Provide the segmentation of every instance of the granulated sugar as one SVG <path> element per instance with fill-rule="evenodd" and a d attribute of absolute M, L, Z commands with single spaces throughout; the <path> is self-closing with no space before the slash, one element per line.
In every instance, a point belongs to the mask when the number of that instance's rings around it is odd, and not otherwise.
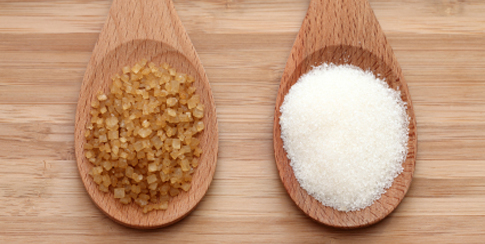
<path fill-rule="evenodd" d="M 280 125 L 282 139 L 296 177 L 302 188 L 324 205 L 332 207 L 340 211 L 356 211 L 371 205 L 391 186 L 394 180 L 403 170 L 402 164 L 407 154 L 408 131 L 409 119 L 406 113 L 406 105 L 400 97 L 400 92 L 389 88 L 386 82 L 375 77 L 372 72 L 349 65 L 322 64 L 304 75 L 292 86 L 281 107 Z"/>

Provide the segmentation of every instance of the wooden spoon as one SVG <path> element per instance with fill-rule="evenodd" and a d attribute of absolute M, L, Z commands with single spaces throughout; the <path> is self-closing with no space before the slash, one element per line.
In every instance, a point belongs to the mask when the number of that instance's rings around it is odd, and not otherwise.
<path fill-rule="evenodd" d="M 130 227 L 143 229 L 163 227 L 175 223 L 190 213 L 200 201 L 207 191 L 215 172 L 218 148 L 218 131 L 215 106 L 208 79 L 200 60 L 175 10 L 171 0 L 114 0 L 104 27 L 100 35 L 87 68 L 82 84 L 76 115 L 75 136 L 75 149 L 78 168 L 85 188 L 95 204 L 109 217 L 119 223 Z M 127 65 L 132 66 L 143 57 L 157 64 L 166 62 L 180 71 L 194 76 L 196 80 L 194 84 L 206 109 L 203 121 L 206 128 L 200 137 L 203 153 L 200 159 L 200 163 L 194 174 L 191 189 L 187 192 L 183 192 L 169 202 L 169 208 L 164 211 L 154 211 L 144 214 L 138 206 L 133 203 L 129 205 L 122 205 L 119 201 L 114 199 L 112 193 L 104 193 L 98 190 L 96 184 L 88 173 L 92 166 L 84 157 L 84 135 L 86 124 L 89 119 L 90 104 L 99 89 L 107 93 L 111 82 L 110 78 L 113 74 L 120 73 L 122 68 Z"/>
<path fill-rule="evenodd" d="M 274 144 L 275 158 L 280 177 L 290 197 L 303 212 L 315 220 L 326 225 L 341 228 L 354 228 L 368 226 L 381 220 L 393 211 L 403 199 L 411 183 L 415 165 L 415 160 L 417 149 L 416 123 L 410 94 L 401 69 L 389 44 L 367 0 L 312 0 L 307 13 L 293 47 L 282 78 L 276 101 L 274 121 Z M 366 70 L 371 70 L 375 75 L 379 74 L 384 77 L 391 88 L 400 90 L 402 99 L 408 106 L 407 113 L 410 117 L 408 151 L 407 158 L 403 164 L 404 170 L 394 181 L 392 185 L 382 197 L 370 206 L 362 210 L 346 213 L 324 206 L 301 188 L 295 177 L 289 160 L 283 146 L 279 121 L 281 115 L 280 108 L 285 96 L 293 84 L 295 84 L 301 75 L 306 73 L 314 67 L 323 63 L 351 64 Z"/>

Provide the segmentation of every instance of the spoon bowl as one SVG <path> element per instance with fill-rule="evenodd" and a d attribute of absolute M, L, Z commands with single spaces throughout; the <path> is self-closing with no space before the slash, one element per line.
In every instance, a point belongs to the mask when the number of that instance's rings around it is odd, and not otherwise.
<path fill-rule="evenodd" d="M 214 175 L 216 166 L 218 146 L 218 133 L 215 106 L 208 79 L 193 46 L 177 16 L 170 0 L 155 1 L 147 0 L 138 1 L 114 0 L 107 21 L 94 50 L 83 80 L 76 114 L 75 137 L 75 146 L 77 163 L 80 175 L 88 194 L 99 209 L 114 221 L 129 227 L 143 229 L 158 228 L 172 224 L 180 220 L 191 212 L 201 200 L 207 191 Z M 98 190 L 97 185 L 88 174 L 93 166 L 84 156 L 85 132 L 87 123 L 90 119 L 90 102 L 96 98 L 97 91 L 108 93 L 111 82 L 111 76 L 120 72 L 124 66 L 132 66 L 143 58 L 158 64 L 168 63 L 179 71 L 194 76 L 196 91 L 205 107 L 203 121 L 206 129 L 198 137 L 201 147 L 204 151 L 199 160 L 199 166 L 195 169 L 190 190 L 186 192 L 182 191 L 179 195 L 171 199 L 167 210 L 152 211 L 146 214 L 134 203 L 124 205 L 114 198 L 111 192 L 105 193 Z M 128 29 L 134 27 L 138 29 Z"/>
<path fill-rule="evenodd" d="M 316 221 L 337 228 L 356 228 L 371 225 L 383 219 L 397 207 L 404 197 L 411 183 L 415 165 L 417 146 L 416 123 L 411 99 L 408 88 L 396 59 L 367 1 L 363 0 L 313 0 L 294 44 L 281 81 L 276 101 L 274 121 L 274 143 L 275 159 L 280 177 L 287 192 L 298 207 L 307 215 Z M 372 71 L 374 75 L 386 81 L 391 88 L 400 91 L 402 100 L 407 104 L 407 114 L 410 118 L 409 131 L 408 152 L 406 159 L 403 164 L 404 171 L 395 179 L 392 185 L 381 198 L 368 207 L 358 211 L 344 212 L 323 205 L 301 188 L 295 176 L 281 139 L 280 108 L 292 85 L 296 83 L 301 76 L 322 63 L 332 63 L 337 65 L 348 64 Z"/>

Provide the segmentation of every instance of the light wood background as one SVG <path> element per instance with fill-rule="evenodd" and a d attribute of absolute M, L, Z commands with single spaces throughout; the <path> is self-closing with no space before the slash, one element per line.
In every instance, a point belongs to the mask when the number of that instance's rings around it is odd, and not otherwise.
<path fill-rule="evenodd" d="M 90 200 L 80 180 L 74 159 L 74 115 L 82 78 L 99 32 L 103 26 L 111 1 L 35 1 L 0 0 L 0 243 L 41 243 L 135 243 L 143 241 L 232 243 L 236 242 L 315 243 L 427 243 L 431 242 L 484 243 L 485 229 L 485 2 L 481 0 L 371 0 L 371 5 L 402 67 L 413 99 L 418 125 L 418 153 L 413 183 L 404 201 L 388 218 L 369 228 L 347 231 L 332 229 L 313 222 L 298 209 L 287 195 L 279 179 L 274 161 L 272 135 L 273 112 L 278 85 L 293 42 L 307 9 L 309 0 L 175 0 L 174 4 L 199 54 L 210 81 L 216 102 L 220 135 L 219 160 L 214 180 L 208 193 L 193 213 L 177 224 L 167 228 L 151 231 L 132 230 L 116 224 L 103 215 Z"/>

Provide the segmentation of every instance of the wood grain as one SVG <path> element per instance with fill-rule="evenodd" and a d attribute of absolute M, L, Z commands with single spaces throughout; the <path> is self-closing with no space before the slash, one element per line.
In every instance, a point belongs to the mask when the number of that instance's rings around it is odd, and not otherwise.
<path fill-rule="evenodd" d="M 78 173 L 74 151 L 74 128 L 76 107 L 83 77 L 95 44 L 109 12 L 111 0 L 27 0 L 2 0 L 0 7 L 0 243 L 122 243 L 145 242 L 230 243 L 482 243 L 485 232 L 485 97 L 485 2 L 478 0 L 457 1 L 451 0 L 369 0 L 370 4 L 401 66 L 413 100 L 419 137 L 419 150 L 412 184 L 401 204 L 384 220 L 367 228 L 351 230 L 338 230 L 314 222 L 297 207 L 285 191 L 275 164 L 273 146 L 273 119 L 276 96 L 286 62 L 309 5 L 310 0 L 174 0 L 174 6 L 196 49 L 208 76 L 217 107 L 219 134 L 219 157 L 213 181 L 205 197 L 190 215 L 172 226 L 152 231 L 142 231 L 123 227 L 107 218 L 90 200 Z"/>
<path fill-rule="evenodd" d="M 200 201 L 207 191 L 214 175 L 217 161 L 218 143 L 218 132 L 215 106 L 208 79 L 197 54 L 178 17 L 171 0 L 152 1 L 148 0 L 137 1 L 121 0 L 115 0 L 112 5 L 106 22 L 97 42 L 82 82 L 75 122 L 75 150 L 78 167 L 82 181 L 89 195 L 101 211 L 118 223 L 134 228 L 146 229 L 163 227 L 175 223 L 190 213 Z M 84 150 L 86 125 L 90 119 L 91 100 L 96 99 L 97 91 L 109 92 L 109 88 L 112 82 L 110 77 L 120 72 L 123 67 L 127 65 L 132 66 L 143 58 L 145 58 L 157 64 L 168 63 L 179 71 L 194 76 L 196 80 L 194 84 L 196 91 L 205 107 L 205 115 L 203 119 L 206 129 L 199 138 L 201 142 L 200 146 L 204 152 L 200 159 L 200 164 L 193 175 L 192 186 L 189 191 L 183 192 L 176 197 L 170 200 L 168 209 L 164 211 L 154 211 L 144 214 L 135 203 L 124 205 L 114 198 L 111 192 L 106 194 L 98 189 L 97 185 L 89 174 L 93 166 L 84 156 Z"/>
<path fill-rule="evenodd" d="M 401 69 L 391 48 L 367 0 L 312 0 L 288 59 L 281 81 L 276 101 L 274 120 L 274 143 L 275 159 L 281 180 L 291 198 L 304 213 L 318 222 L 337 228 L 360 228 L 374 224 L 383 219 L 397 207 L 404 197 L 410 187 L 415 166 L 417 147 L 416 122 L 411 97 Z M 392 89 L 400 91 L 402 100 L 407 104 L 407 114 L 409 118 L 409 139 L 407 144 L 408 152 L 403 165 L 404 170 L 394 181 L 391 187 L 376 201 L 370 206 L 359 211 L 343 212 L 323 205 L 301 187 L 295 176 L 281 138 L 280 118 L 281 114 L 280 109 L 286 95 L 302 75 L 323 63 L 340 65 L 345 64 L 353 65 L 373 72 L 375 76 L 382 77 Z"/>

